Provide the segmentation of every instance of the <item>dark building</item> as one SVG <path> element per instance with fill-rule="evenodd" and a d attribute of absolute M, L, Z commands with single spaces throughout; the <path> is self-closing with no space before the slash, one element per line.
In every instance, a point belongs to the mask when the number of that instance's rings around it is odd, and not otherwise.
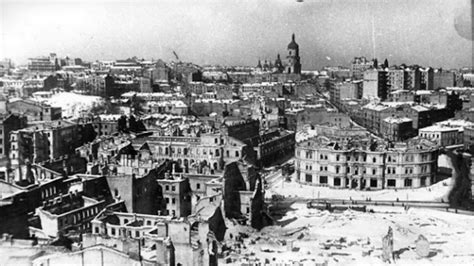
<path fill-rule="evenodd" d="M 124 200 L 128 211 L 144 214 L 158 214 L 158 212 L 165 213 L 166 211 L 166 203 L 163 194 L 162 188 L 157 181 L 165 178 L 165 173 L 171 171 L 172 167 L 172 163 L 168 161 L 165 161 L 158 167 L 149 171 L 146 175 L 141 176 L 131 175 L 114 175 L 114 174 L 107 176 L 107 181 L 113 196 L 117 199 Z"/>
<path fill-rule="evenodd" d="M 4 114 L 0 119 L 0 159 L 3 158 L 8 157 L 10 148 L 10 132 L 16 130 L 26 127 L 27 124 L 26 117 L 13 114 Z"/>

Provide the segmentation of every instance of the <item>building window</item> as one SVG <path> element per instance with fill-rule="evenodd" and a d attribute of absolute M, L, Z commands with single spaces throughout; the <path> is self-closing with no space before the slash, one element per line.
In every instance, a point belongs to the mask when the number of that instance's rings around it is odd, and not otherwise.
<path fill-rule="evenodd" d="M 176 211 L 174 210 L 172 210 L 172 216 L 175 216 L 176 215 Z"/>
<path fill-rule="evenodd" d="M 406 180 L 405 178 L 404 185 L 406 187 L 411 187 L 412 185 L 412 179 L 408 178 Z"/>
<path fill-rule="evenodd" d="M 396 180 L 394 179 L 387 179 L 387 187 L 395 187 L 396 185 Z"/>
<path fill-rule="evenodd" d="M 336 155 L 336 161 L 339 161 L 340 159 L 340 155 Z"/>
<path fill-rule="evenodd" d="M 422 186 L 426 186 L 426 177 L 421 177 L 420 184 Z"/>
<path fill-rule="evenodd" d="M 197 183 L 196 185 L 196 189 L 200 189 L 200 183 Z"/>
<path fill-rule="evenodd" d="M 97 227 L 95 227 L 95 233 L 98 234 L 99 234 L 99 228 Z"/>
<path fill-rule="evenodd" d="M 166 185 L 165 187 L 165 191 L 169 191 L 169 185 Z"/>
<path fill-rule="evenodd" d="M 235 151 L 235 157 L 239 157 L 239 152 L 237 151 Z"/>
<path fill-rule="evenodd" d="M 312 175 L 310 174 L 306 174 L 305 179 L 306 182 L 312 182 Z"/>
<path fill-rule="evenodd" d="M 341 186 L 341 179 L 339 178 L 334 178 L 334 186 Z"/>
<path fill-rule="evenodd" d="M 326 176 L 320 176 L 320 184 L 327 184 L 328 182 L 328 177 Z"/>
<path fill-rule="evenodd" d="M 174 185 L 172 186 L 171 187 L 172 191 L 175 191 L 176 189 Z"/>
<path fill-rule="evenodd" d="M 373 163 L 376 163 L 376 157 L 373 157 Z"/>
<path fill-rule="evenodd" d="M 111 228 L 111 233 L 114 237 L 116 233 L 116 232 L 115 228 Z"/>
<path fill-rule="evenodd" d="M 372 175 L 376 175 L 376 168 L 373 168 L 372 171 Z"/>
<path fill-rule="evenodd" d="M 377 187 L 377 179 L 375 178 L 371 178 L 370 181 L 370 187 L 375 188 Z"/>
<path fill-rule="evenodd" d="M 172 204 L 175 204 L 176 203 L 176 199 L 174 198 L 172 198 Z"/>
<path fill-rule="evenodd" d="M 338 174 L 340 171 L 340 167 L 338 166 L 335 167 L 336 174 Z"/>

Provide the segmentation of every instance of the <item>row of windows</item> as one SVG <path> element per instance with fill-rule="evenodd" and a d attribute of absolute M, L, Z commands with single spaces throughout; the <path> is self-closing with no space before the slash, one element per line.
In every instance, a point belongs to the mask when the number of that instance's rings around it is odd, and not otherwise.
<path fill-rule="evenodd" d="M 56 187 L 52 186 L 54 187 L 50 187 L 41 191 L 41 198 L 44 199 L 48 198 L 53 195 L 56 195 Z"/>
<path fill-rule="evenodd" d="M 413 153 L 408 155 L 404 156 L 405 161 L 408 162 L 412 162 L 414 161 L 414 157 Z M 305 156 L 306 159 L 313 159 L 313 151 L 306 151 Z M 359 156 L 354 156 L 352 157 L 348 155 L 347 154 L 346 159 L 347 161 L 351 161 L 351 157 L 355 161 L 359 161 Z M 396 157 L 392 157 L 390 154 L 388 157 L 387 155 L 387 162 L 397 162 L 397 161 Z M 320 153 L 319 159 L 322 160 L 328 160 L 328 155 L 323 153 Z M 429 159 L 429 155 L 427 154 L 422 154 L 422 161 L 428 161 Z M 368 156 L 364 155 L 360 158 L 363 162 L 367 162 L 367 157 Z M 341 157 L 341 155 L 337 154 L 336 155 L 336 161 L 340 161 Z M 377 157 L 373 157 L 372 160 L 373 164 L 377 162 Z M 300 157 L 300 151 L 298 150 L 297 152 L 297 156 Z"/>
<path fill-rule="evenodd" d="M 328 176 L 324 176 L 314 177 L 310 174 L 306 174 L 305 177 L 305 182 L 310 183 L 328 184 Z M 413 181 L 411 178 L 407 178 L 403 180 L 403 187 L 412 187 L 413 185 Z M 378 182 L 379 180 L 375 178 L 371 178 L 369 181 L 369 186 L 373 188 L 379 187 L 378 186 Z M 333 186 L 337 187 L 342 185 L 342 179 L 339 177 L 334 177 L 333 180 Z M 395 179 L 387 179 L 387 187 L 396 187 L 397 185 L 397 180 Z M 427 184 L 427 179 L 426 177 L 422 177 L 421 179 L 420 177 L 420 186 L 426 186 Z M 350 181 L 348 178 L 345 178 L 346 182 L 346 186 L 349 185 Z M 320 182 L 315 182 L 318 181 Z"/>
<path fill-rule="evenodd" d="M 67 216 L 63 218 L 59 218 L 58 221 L 58 226 L 61 227 L 65 226 L 69 224 L 74 225 L 81 222 L 84 219 L 92 216 L 97 214 L 99 211 L 98 207 L 92 207 L 94 208 L 85 209 L 81 211 Z"/>
<path fill-rule="evenodd" d="M 140 236 L 141 235 L 139 230 L 131 231 L 132 230 L 128 231 L 128 236 L 131 237 L 135 236 L 133 237 L 139 238 Z M 113 236 L 121 236 L 120 230 L 116 230 L 116 228 L 115 227 L 111 227 L 110 230 L 110 235 Z M 97 234 L 99 234 L 99 227 L 95 227 L 94 229 L 94 233 Z"/>
<path fill-rule="evenodd" d="M 172 197 L 171 199 L 171 203 L 174 204 L 176 204 L 176 198 Z M 170 202 L 170 198 L 166 197 L 165 196 L 165 201 L 168 205 Z"/>
<path fill-rule="evenodd" d="M 170 191 L 170 187 L 171 187 L 171 191 L 176 191 L 176 186 L 175 185 L 169 186 L 170 185 L 165 185 L 165 191 Z"/>
<path fill-rule="evenodd" d="M 356 166 L 357 167 L 346 167 L 346 173 L 354 173 L 352 174 L 357 175 L 359 174 L 359 170 L 361 170 L 361 173 L 365 174 L 368 172 L 372 174 L 372 175 L 376 175 L 378 173 L 377 168 L 368 168 L 362 167 L 360 168 Z M 397 172 L 396 167 L 387 167 L 386 169 L 386 173 L 389 174 L 397 174 Z M 405 174 L 413 174 L 414 172 L 414 168 L 412 167 L 405 167 Z M 421 173 L 427 173 L 429 169 L 429 165 L 423 165 L 425 166 L 421 166 Z M 328 172 L 328 166 L 320 166 L 318 170 L 322 172 L 324 171 Z M 334 169 L 336 174 L 342 173 L 341 172 L 341 167 L 339 166 L 335 166 Z M 311 171 L 313 168 L 311 164 L 305 164 L 305 170 Z"/>
<path fill-rule="evenodd" d="M 175 154 L 182 155 L 180 154 L 187 155 L 193 155 L 193 149 L 183 148 L 178 148 L 170 147 L 172 148 L 164 147 L 166 148 L 159 147 L 158 150 L 158 154 L 162 154 L 166 155 Z M 202 151 L 202 155 L 207 155 L 207 154 L 211 155 L 220 156 L 220 150 L 218 149 L 212 150 L 214 149 L 207 149 L 203 148 L 201 149 L 196 149 L 195 152 L 196 155 L 201 155 L 201 151 Z"/>

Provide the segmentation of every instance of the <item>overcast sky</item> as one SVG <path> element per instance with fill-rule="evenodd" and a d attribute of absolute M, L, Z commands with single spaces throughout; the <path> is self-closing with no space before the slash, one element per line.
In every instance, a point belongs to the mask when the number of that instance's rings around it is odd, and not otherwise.
<path fill-rule="evenodd" d="M 8 57 L 19 63 L 25 63 L 27 58 L 56 52 L 60 56 L 80 57 L 85 60 L 108 59 L 122 59 L 134 56 L 147 59 L 174 60 L 173 49 L 183 61 L 191 61 L 198 64 L 245 65 L 256 65 L 258 59 L 275 60 L 277 52 L 286 57 L 286 47 L 290 41 L 292 32 L 296 34 L 296 40 L 299 45 L 303 69 L 316 69 L 328 65 L 347 65 L 354 56 L 378 57 L 380 61 L 387 57 L 391 64 L 418 64 L 437 67 L 460 67 L 473 65 L 472 42 L 468 40 L 470 31 L 470 0 L 305 0 L 301 3 L 294 0 L 185 0 L 91 1 L 0 0 L 0 58 Z"/>

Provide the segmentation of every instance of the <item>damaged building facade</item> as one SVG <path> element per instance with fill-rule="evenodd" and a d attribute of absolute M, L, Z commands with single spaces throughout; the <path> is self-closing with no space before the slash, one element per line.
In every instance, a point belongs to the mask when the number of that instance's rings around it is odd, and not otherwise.
<path fill-rule="evenodd" d="M 348 140 L 339 140 L 324 136 L 317 136 L 298 143 L 296 147 L 296 162 L 297 182 L 306 184 L 339 188 L 367 189 L 414 188 L 428 186 L 434 183 L 438 157 L 439 147 L 434 143 L 424 139 L 412 139 L 406 142 L 393 144 L 378 140 L 367 138 L 356 138 Z"/>

